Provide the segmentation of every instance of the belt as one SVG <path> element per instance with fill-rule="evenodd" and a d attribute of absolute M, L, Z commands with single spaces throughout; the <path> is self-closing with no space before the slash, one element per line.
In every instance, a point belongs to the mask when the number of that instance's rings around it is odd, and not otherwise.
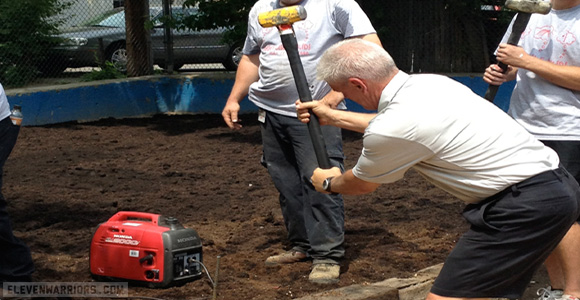
<path fill-rule="evenodd" d="M 500 197 L 506 194 L 511 192 L 514 197 L 521 195 L 521 190 L 527 186 L 534 185 L 538 183 L 544 182 L 556 179 L 562 181 L 562 177 L 570 177 L 569 173 L 561 166 L 556 169 L 545 171 L 522 181 L 518 183 L 512 185 L 488 198 L 489 199 L 495 199 L 496 197 Z"/>

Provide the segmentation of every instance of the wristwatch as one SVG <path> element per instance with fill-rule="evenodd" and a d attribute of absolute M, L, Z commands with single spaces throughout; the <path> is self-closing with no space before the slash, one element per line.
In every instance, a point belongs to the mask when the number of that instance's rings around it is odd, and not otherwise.
<path fill-rule="evenodd" d="M 323 181 L 322 186 L 323 190 L 332 194 L 336 194 L 331 191 L 331 180 L 335 177 L 333 176 L 327 178 Z"/>

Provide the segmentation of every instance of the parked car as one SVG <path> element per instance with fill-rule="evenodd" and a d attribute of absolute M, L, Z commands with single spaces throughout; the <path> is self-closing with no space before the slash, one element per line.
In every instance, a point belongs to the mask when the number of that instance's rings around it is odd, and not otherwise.
<path fill-rule="evenodd" d="M 93 67 L 98 66 L 101 52 L 105 61 L 109 61 L 122 71 L 126 70 L 127 57 L 126 46 L 125 13 L 123 7 L 118 7 L 103 14 L 86 24 L 64 31 L 59 35 L 64 41 L 54 51 L 46 65 L 40 69 L 54 72 L 62 72 L 68 67 Z M 241 57 L 242 42 L 226 43 L 222 38 L 227 28 L 215 28 L 217 29 L 195 31 L 172 29 L 173 41 L 174 67 L 175 71 L 185 64 L 202 63 L 222 63 L 227 70 L 236 70 Z M 151 39 L 153 62 L 163 68 L 167 66 L 164 36 L 165 31 L 159 20 L 163 13 L 161 7 L 151 7 L 150 12 L 154 27 L 151 31 Z M 172 7 L 172 17 L 177 18 L 196 13 L 196 8 Z"/>

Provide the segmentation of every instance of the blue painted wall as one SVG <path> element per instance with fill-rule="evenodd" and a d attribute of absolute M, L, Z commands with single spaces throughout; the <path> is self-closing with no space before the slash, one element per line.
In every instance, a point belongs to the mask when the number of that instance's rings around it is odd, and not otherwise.
<path fill-rule="evenodd" d="M 451 77 L 469 87 L 477 94 L 483 97 L 488 88 L 489 85 L 483 81 L 482 77 L 476 76 L 458 76 L 456 77 Z M 494 100 L 494 104 L 506 112 L 509 107 L 509 100 L 514 87 L 515 87 L 515 81 L 511 81 L 501 85 L 498 90 L 497 94 Z"/>
<path fill-rule="evenodd" d="M 85 122 L 108 118 L 144 117 L 158 114 L 173 113 L 180 114 L 221 113 L 234 81 L 234 76 L 230 73 L 223 73 L 217 74 L 208 73 L 199 75 L 161 76 L 151 76 L 122 80 L 62 85 L 54 87 L 6 90 L 10 105 L 21 104 L 24 116 L 23 126 L 33 126 L 51 124 L 73 121 Z M 479 95 L 483 95 L 487 89 L 487 84 L 478 76 L 451 76 L 456 80 L 468 86 Z M 513 84 L 503 84 L 499 90 L 494 103 L 506 111 Z M 241 104 L 241 113 L 248 113 L 257 111 L 256 106 L 246 99 Z M 366 112 L 363 108 L 348 99 L 347 105 L 350 111 Z"/>

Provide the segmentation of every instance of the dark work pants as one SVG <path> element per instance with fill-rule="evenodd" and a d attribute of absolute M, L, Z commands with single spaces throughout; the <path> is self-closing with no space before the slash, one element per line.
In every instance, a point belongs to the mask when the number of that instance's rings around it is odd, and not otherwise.
<path fill-rule="evenodd" d="M 280 194 L 279 199 L 289 239 L 295 250 L 307 253 L 313 258 L 313 263 L 337 263 L 344 255 L 344 209 L 342 195 L 329 195 L 317 192 L 310 183 L 310 178 L 318 164 L 309 133 L 307 125 L 302 123 L 295 117 L 282 116 L 278 114 L 267 112 L 265 122 L 261 124 L 263 148 L 263 161 L 274 183 Z M 342 139 L 341 129 L 330 126 L 321 126 L 328 154 L 332 165 L 344 170 L 343 162 Z"/>
<path fill-rule="evenodd" d="M 34 270 L 34 268 L 29 248 L 21 241 L 14 236 L 10 222 L 9 216 L 6 210 L 7 203 L 3 195 L 0 190 L 0 281 L 24 281 L 29 277 Z M 0 123 L 0 189 L 2 185 L 3 167 L 15 144 L 18 136 L 20 127 L 13 125 L 9 118 L 5 118 Z"/>

